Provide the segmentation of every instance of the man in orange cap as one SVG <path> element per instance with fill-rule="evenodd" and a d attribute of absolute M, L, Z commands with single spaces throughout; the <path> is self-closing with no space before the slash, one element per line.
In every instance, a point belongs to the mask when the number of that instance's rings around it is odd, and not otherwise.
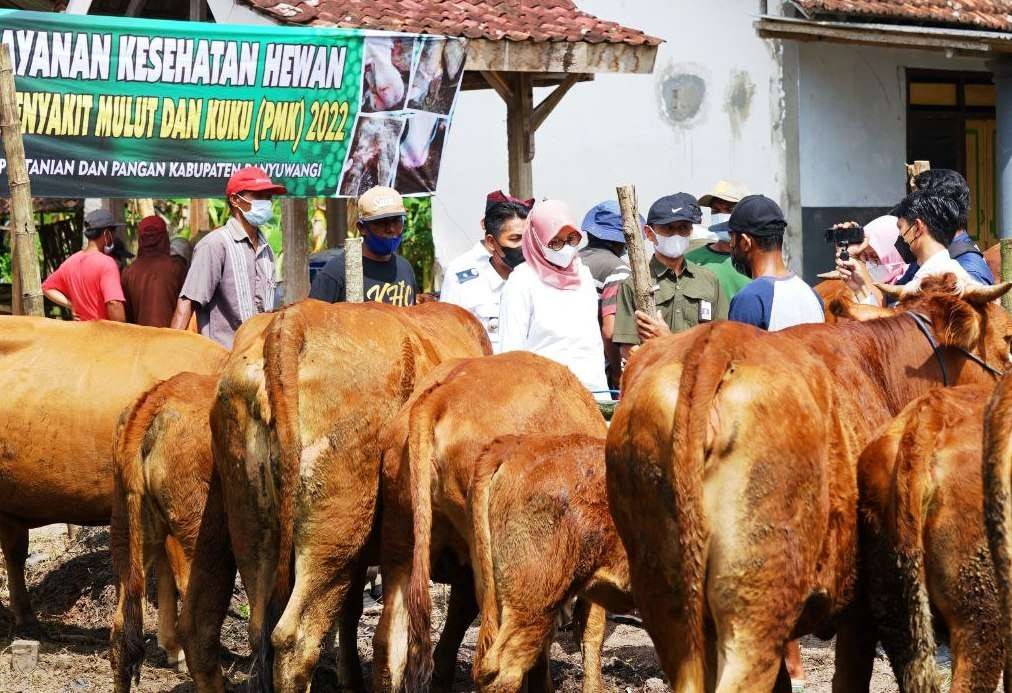
<path fill-rule="evenodd" d="M 241 324 L 257 313 L 274 309 L 275 277 L 275 257 L 260 227 L 273 219 L 272 197 L 276 194 L 286 194 L 286 188 L 273 182 L 261 168 L 249 166 L 236 171 L 228 181 L 226 193 L 231 215 L 224 226 L 209 233 L 196 245 L 187 276 L 177 302 L 171 327 L 185 330 L 194 311 L 200 333 L 220 343 L 227 348 L 231 348 L 235 332 Z"/>

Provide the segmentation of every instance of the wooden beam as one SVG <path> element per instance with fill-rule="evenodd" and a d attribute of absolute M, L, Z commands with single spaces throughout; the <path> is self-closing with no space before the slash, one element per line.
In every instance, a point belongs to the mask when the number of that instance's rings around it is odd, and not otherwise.
<path fill-rule="evenodd" d="M 125 16 L 130 17 L 138 17 L 143 10 L 147 0 L 130 0 L 125 13 Z"/>
<path fill-rule="evenodd" d="M 468 40 L 466 70 L 504 72 L 613 73 L 632 73 L 647 74 L 653 72 L 658 46 L 625 44 L 548 41 L 543 42 L 478 39 Z"/>
<path fill-rule="evenodd" d="M 210 225 L 209 220 L 209 205 L 207 199 L 195 198 L 191 198 L 189 202 L 188 217 L 190 235 L 188 236 L 192 244 L 195 240 L 202 231 L 209 230 Z"/>
<path fill-rule="evenodd" d="M 533 91 L 526 75 L 522 74 L 515 75 L 512 87 L 513 97 L 507 104 L 507 138 L 510 194 L 525 199 L 533 197 L 532 161 L 534 157 L 533 132 L 530 125 L 530 116 L 532 111 Z"/>
<path fill-rule="evenodd" d="M 206 21 L 206 8 L 205 0 L 189 0 L 189 21 L 200 22 Z"/>
<path fill-rule="evenodd" d="M 286 305 L 307 298 L 309 292 L 308 261 L 308 234 L 307 230 L 308 204 L 305 198 L 284 197 L 281 201 L 281 220 L 283 260 L 284 298 Z"/>
<path fill-rule="evenodd" d="M 39 261 L 36 249 L 37 238 L 30 185 L 18 111 L 12 61 L 6 45 L 0 44 L 0 129 L 7 166 L 10 206 L 9 235 L 12 264 L 12 314 L 43 316 L 44 308 Z"/>
<path fill-rule="evenodd" d="M 533 110 L 530 121 L 532 133 L 537 130 L 547 117 L 554 109 L 565 95 L 579 79 L 581 75 L 575 74 L 570 76 L 567 80 L 557 87 L 544 99 Z"/>
<path fill-rule="evenodd" d="M 481 71 L 480 73 L 485 80 L 499 95 L 508 105 L 513 100 L 513 93 L 509 85 L 505 76 L 493 71 Z"/>

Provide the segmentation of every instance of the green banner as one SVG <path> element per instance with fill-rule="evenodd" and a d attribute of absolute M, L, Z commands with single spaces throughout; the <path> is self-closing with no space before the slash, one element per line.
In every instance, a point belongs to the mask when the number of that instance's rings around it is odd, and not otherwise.
<path fill-rule="evenodd" d="M 462 77 L 467 43 L 461 39 L 353 30 L 215 24 L 0 10 L 0 41 L 10 51 L 16 78 L 17 97 L 33 195 L 41 197 L 212 197 L 222 195 L 227 179 L 237 167 L 255 163 L 296 196 L 356 196 L 373 185 L 390 185 L 405 194 L 426 194 L 435 191 L 442 150 Z M 7 195 L 6 161 L 0 158 L 0 194 Z"/>

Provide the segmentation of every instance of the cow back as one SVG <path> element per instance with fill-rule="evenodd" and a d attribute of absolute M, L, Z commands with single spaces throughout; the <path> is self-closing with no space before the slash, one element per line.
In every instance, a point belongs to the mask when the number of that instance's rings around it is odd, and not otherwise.
<path fill-rule="evenodd" d="M 5 394 L 0 409 L 0 503 L 6 513 L 33 525 L 61 521 L 88 524 L 107 523 L 111 509 L 113 444 L 117 423 L 123 411 L 154 383 L 184 371 L 216 375 L 228 352 L 207 338 L 182 331 L 120 324 L 112 322 L 66 322 L 30 317 L 0 318 L 0 387 Z"/>

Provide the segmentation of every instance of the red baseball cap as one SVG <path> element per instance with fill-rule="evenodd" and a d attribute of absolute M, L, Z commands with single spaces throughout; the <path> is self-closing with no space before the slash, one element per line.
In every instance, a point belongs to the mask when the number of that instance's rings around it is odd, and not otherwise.
<path fill-rule="evenodd" d="M 268 192 L 281 195 L 287 194 L 287 190 L 284 186 L 274 183 L 263 170 L 255 166 L 248 166 L 236 171 L 230 178 L 226 187 L 226 194 L 230 195 L 244 191 L 259 192 Z"/>
<path fill-rule="evenodd" d="M 138 225 L 138 238 L 140 239 L 149 236 L 155 236 L 163 234 L 167 234 L 167 227 L 165 221 L 157 215 L 153 215 L 143 218 Z"/>

